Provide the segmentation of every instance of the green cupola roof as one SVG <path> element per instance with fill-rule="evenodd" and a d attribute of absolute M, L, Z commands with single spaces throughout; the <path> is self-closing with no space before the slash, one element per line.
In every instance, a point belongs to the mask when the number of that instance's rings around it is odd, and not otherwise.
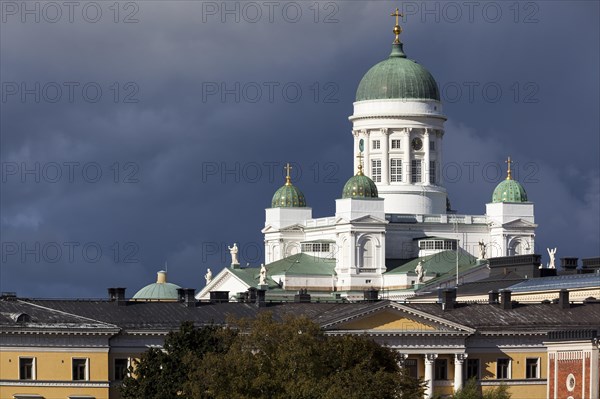
<path fill-rule="evenodd" d="M 302 207 L 306 207 L 306 201 L 304 195 L 299 188 L 298 188 L 291 183 L 290 171 L 291 167 L 288 162 L 286 166 L 287 172 L 286 180 L 285 184 L 276 191 L 272 198 L 271 208 Z"/>
<path fill-rule="evenodd" d="M 161 270 L 157 274 L 157 282 L 146 286 L 141 289 L 133 296 L 132 300 L 151 301 L 176 301 L 178 298 L 178 289 L 182 287 L 175 284 L 169 283 L 166 281 L 167 275 L 166 271 Z"/>
<path fill-rule="evenodd" d="M 378 192 L 376 184 L 368 176 L 364 175 L 362 164 L 360 161 L 357 174 L 351 177 L 344 186 L 342 196 L 343 199 L 348 198 L 362 199 L 367 198 L 378 198 Z"/>
<path fill-rule="evenodd" d="M 373 66 L 364 76 L 359 84 L 356 95 L 356 101 L 360 101 L 382 99 L 404 99 L 427 100 L 440 100 L 440 95 L 438 85 L 430 72 L 416 62 L 407 58 L 404 52 L 402 43 L 394 43 L 389 58 Z"/>
<path fill-rule="evenodd" d="M 518 181 L 512 179 L 510 166 L 512 162 L 509 156 L 507 161 L 508 165 L 507 178 L 498 184 L 493 193 L 492 200 L 493 203 L 509 202 L 516 203 L 528 202 L 526 191 Z"/>
<path fill-rule="evenodd" d="M 416 62 L 407 58 L 403 50 L 403 45 L 398 37 L 402 30 L 397 21 L 394 30 L 395 38 L 389 58 L 373 66 L 363 77 L 358 87 L 356 95 L 356 101 L 389 99 L 441 100 L 438 86 L 430 72 Z M 391 16 L 401 16 L 398 11 Z"/>

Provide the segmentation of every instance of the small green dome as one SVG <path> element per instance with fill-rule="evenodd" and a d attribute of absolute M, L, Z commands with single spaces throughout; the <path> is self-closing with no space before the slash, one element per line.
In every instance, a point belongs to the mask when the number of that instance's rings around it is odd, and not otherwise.
<path fill-rule="evenodd" d="M 285 185 L 284 185 L 276 191 L 272 198 L 271 207 L 274 208 L 297 207 L 306 207 L 306 201 L 304 195 L 301 190 L 292 184 L 290 179 L 288 175 Z"/>
<path fill-rule="evenodd" d="M 492 202 L 495 203 L 506 202 L 510 202 L 519 203 L 528 201 L 526 192 L 522 185 L 515 180 L 510 179 L 506 179 L 498 184 L 493 193 Z"/>
<path fill-rule="evenodd" d="M 356 95 L 356 101 L 360 101 L 380 99 L 413 99 L 440 100 L 440 95 L 438 86 L 435 80 L 429 71 L 414 61 L 406 58 L 401 43 L 395 43 L 389 58 L 373 66 L 363 77 L 358 87 Z"/>
<path fill-rule="evenodd" d="M 343 190 L 342 198 L 378 198 L 378 191 L 375 183 L 368 177 L 363 174 L 360 170 L 356 175 L 351 177 L 346 183 Z"/>
<path fill-rule="evenodd" d="M 178 300 L 178 289 L 182 287 L 175 284 L 169 283 L 166 280 L 166 271 L 158 271 L 157 283 L 150 284 L 142 288 L 133 296 L 132 300 L 151 301 L 174 301 Z"/>

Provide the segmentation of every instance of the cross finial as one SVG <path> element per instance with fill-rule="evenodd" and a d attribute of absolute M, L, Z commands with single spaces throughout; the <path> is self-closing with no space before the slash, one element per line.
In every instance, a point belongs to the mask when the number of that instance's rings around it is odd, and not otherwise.
<path fill-rule="evenodd" d="M 395 12 L 390 15 L 395 17 L 395 25 L 393 31 L 395 35 L 394 45 L 395 44 L 399 44 L 400 42 L 399 36 L 402 31 L 402 29 L 399 24 L 399 17 L 403 17 L 403 14 L 399 12 L 399 8 L 396 8 Z"/>
<path fill-rule="evenodd" d="M 362 160 L 364 156 L 363 156 L 362 152 L 359 152 L 357 156 L 359 162 L 358 166 L 358 170 L 357 175 L 363 175 L 363 167 Z"/>
<path fill-rule="evenodd" d="M 507 163 L 508 167 L 507 172 L 507 176 L 506 180 L 512 180 L 511 169 L 511 163 L 513 162 L 509 156 L 505 163 Z"/>
<path fill-rule="evenodd" d="M 293 169 L 289 162 L 288 162 L 284 168 L 286 171 L 286 182 L 285 184 L 289 186 L 290 184 L 291 186 L 291 181 L 290 170 Z"/>

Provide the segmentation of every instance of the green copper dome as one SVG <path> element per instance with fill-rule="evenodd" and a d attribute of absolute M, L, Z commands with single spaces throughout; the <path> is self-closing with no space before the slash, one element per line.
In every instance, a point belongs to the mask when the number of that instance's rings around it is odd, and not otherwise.
<path fill-rule="evenodd" d="M 296 186 L 292 185 L 290 178 L 288 173 L 285 185 L 278 189 L 273 196 L 271 204 L 271 208 L 298 207 L 306 207 L 306 201 L 303 193 Z"/>
<path fill-rule="evenodd" d="M 506 179 L 498 184 L 493 193 L 492 200 L 493 203 L 509 202 L 516 203 L 526 202 L 528 201 L 526 192 L 522 185 L 517 181 L 512 179 L 511 166 L 513 162 L 509 156 L 507 162 L 508 166 L 507 175 Z"/>
<path fill-rule="evenodd" d="M 177 289 L 182 288 L 175 284 L 169 283 L 166 280 L 166 271 L 159 271 L 158 273 L 157 282 L 146 286 L 141 289 L 133 296 L 132 300 L 151 301 L 174 301 L 178 300 L 178 294 Z"/>
<path fill-rule="evenodd" d="M 499 183 L 493 192 L 492 203 L 507 202 L 516 202 L 514 203 L 526 202 L 528 201 L 526 192 L 522 185 L 515 180 L 508 179 Z"/>
<path fill-rule="evenodd" d="M 359 166 L 359 171 L 356 175 L 351 177 L 346 183 L 343 190 L 342 198 L 378 198 L 378 191 L 376 185 L 369 177 L 365 176 L 362 172 L 362 166 L 363 165 Z"/>
<path fill-rule="evenodd" d="M 363 77 L 358 87 L 356 95 L 356 101 L 360 101 L 380 99 L 413 99 L 440 100 L 440 96 L 438 86 L 432 75 L 423 67 L 414 61 L 407 58 L 403 51 L 402 43 L 394 43 L 389 58 L 373 66 Z"/>

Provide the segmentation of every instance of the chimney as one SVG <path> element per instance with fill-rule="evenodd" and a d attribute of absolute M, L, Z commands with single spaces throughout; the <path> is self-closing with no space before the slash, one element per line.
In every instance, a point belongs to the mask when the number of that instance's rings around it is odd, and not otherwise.
<path fill-rule="evenodd" d="M 367 301 L 377 301 L 379 300 L 378 291 L 379 290 L 373 289 L 369 289 L 364 291 L 364 300 Z"/>
<path fill-rule="evenodd" d="M 126 305 L 125 293 L 126 289 L 126 288 L 119 287 L 117 288 L 108 288 L 109 300 L 111 302 L 115 302 L 118 306 L 122 306 Z"/>
<path fill-rule="evenodd" d="M 297 303 L 310 303 L 311 301 L 311 295 L 307 293 L 307 289 L 300 289 L 296 295 L 294 297 L 294 302 Z"/>
<path fill-rule="evenodd" d="M 167 272 L 162 270 L 158 272 L 157 273 L 157 281 L 156 283 L 162 284 L 167 282 Z"/>
<path fill-rule="evenodd" d="M 566 309 L 570 308 L 569 293 L 570 292 L 566 289 L 562 289 L 559 291 L 559 295 L 558 302 L 559 304 L 562 309 Z"/>
<path fill-rule="evenodd" d="M 456 288 L 447 288 L 442 291 L 442 309 L 445 310 L 449 310 L 454 309 L 455 305 L 456 295 Z"/>
<path fill-rule="evenodd" d="M 179 288 L 177 289 L 178 295 L 178 299 L 181 303 L 182 301 L 186 307 L 195 307 L 196 305 L 195 294 L 195 289 L 191 288 Z"/>
<path fill-rule="evenodd" d="M 494 290 L 492 290 L 488 292 L 488 303 L 491 304 L 497 304 L 499 301 L 499 296 L 498 291 Z"/>
<path fill-rule="evenodd" d="M 501 304 L 503 309 L 506 310 L 512 309 L 512 306 L 511 291 L 506 289 L 504 289 L 500 291 L 501 300 Z"/>
<path fill-rule="evenodd" d="M 256 291 L 256 304 L 260 307 L 265 307 L 266 305 L 266 298 L 265 300 L 266 294 L 266 290 L 262 290 L 260 289 Z"/>
<path fill-rule="evenodd" d="M 211 291 L 210 294 L 210 302 L 213 303 L 224 303 L 229 302 L 229 291 Z"/>

